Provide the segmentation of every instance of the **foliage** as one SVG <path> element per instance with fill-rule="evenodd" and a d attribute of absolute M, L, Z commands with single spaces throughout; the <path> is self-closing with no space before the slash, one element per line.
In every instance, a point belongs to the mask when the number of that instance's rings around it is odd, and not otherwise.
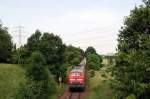
<path fill-rule="evenodd" d="M 64 83 L 66 80 L 66 73 L 67 69 L 66 64 L 57 65 L 56 63 L 56 65 L 52 65 L 48 66 L 50 71 L 54 74 L 55 80 L 58 81 L 58 78 L 60 77 L 64 78 L 62 80 Z"/>
<path fill-rule="evenodd" d="M 84 51 L 82 49 L 74 47 L 70 45 L 66 47 L 65 54 L 66 60 L 66 64 L 71 65 L 78 65 L 80 62 L 82 58 L 83 60 L 84 55 Z"/>
<path fill-rule="evenodd" d="M 94 48 L 91 46 L 90 46 L 86 49 L 85 53 L 86 57 L 88 54 L 96 54 L 96 52 L 95 48 Z"/>
<path fill-rule="evenodd" d="M 29 79 L 26 86 L 23 86 L 20 90 L 16 98 L 19 99 L 49 99 L 50 95 L 55 92 L 55 87 L 56 89 L 55 83 L 53 77 L 48 70 L 48 66 L 47 68 L 45 60 L 43 56 L 40 52 L 33 52 L 31 57 L 30 66 L 28 70 L 27 69 L 27 74 L 29 78 Z"/>
<path fill-rule="evenodd" d="M 99 70 L 102 66 L 102 65 L 101 62 L 102 64 L 102 59 L 100 59 L 100 57 L 98 55 L 94 54 L 88 54 L 87 59 L 87 64 L 89 69 L 95 70 Z"/>
<path fill-rule="evenodd" d="M 0 24 L 0 62 L 3 63 L 1 62 L 6 63 L 7 63 L 11 61 L 12 46 L 11 37 L 8 33 L 8 32 L 7 28 L 2 26 L 2 24 Z"/>
<path fill-rule="evenodd" d="M 19 48 L 15 50 L 14 51 L 12 55 L 12 62 L 16 64 L 25 64 L 29 63 L 29 59 L 30 53 L 29 52 L 26 48 L 22 47 Z"/>
<path fill-rule="evenodd" d="M 98 71 L 94 71 L 95 73 L 94 77 L 90 77 L 89 80 L 89 84 L 90 92 L 87 98 L 88 99 L 115 99 L 114 97 L 115 95 L 113 93 L 113 89 L 111 87 L 111 80 L 109 79 L 113 78 L 104 70 L 108 68 L 106 67 L 110 67 L 108 66 L 105 67 L 103 67 Z M 106 77 L 103 77 L 103 74 L 106 74 Z"/>
<path fill-rule="evenodd" d="M 47 79 L 48 74 L 47 73 L 45 68 L 47 68 L 46 65 L 45 59 L 44 59 L 43 55 L 39 52 L 33 52 L 30 59 L 30 63 L 28 67 L 29 67 L 28 71 L 27 72 L 29 77 L 30 77 L 34 80 L 38 81 Z"/>
<path fill-rule="evenodd" d="M 150 79 L 149 77 L 150 73 L 149 69 L 150 64 L 149 59 L 150 61 L 150 27 L 149 23 L 150 17 L 149 18 L 150 8 L 150 1 L 144 5 L 141 5 L 139 8 L 137 7 L 136 6 L 134 10 L 132 10 L 130 16 L 126 17 L 126 19 L 124 23 L 124 27 L 120 30 L 120 32 L 118 40 L 119 44 L 118 45 L 118 52 L 116 60 L 116 64 L 113 69 L 113 73 L 115 78 L 114 83 L 114 87 L 116 90 L 118 96 L 116 97 L 120 98 L 124 98 L 131 95 L 132 93 L 138 99 L 149 99 L 150 95 L 150 83 L 149 85 Z"/>
<path fill-rule="evenodd" d="M 57 64 L 55 63 L 59 64 L 62 64 L 64 62 L 64 58 L 65 46 L 62 42 L 61 38 L 58 36 L 53 35 L 55 34 L 44 33 L 42 37 L 41 36 L 40 46 L 40 50 L 43 54 L 44 55 L 46 60 L 48 64 Z"/>
<path fill-rule="evenodd" d="M 42 33 L 38 30 L 37 29 L 33 35 L 32 33 L 32 36 L 28 38 L 27 43 L 27 45 L 25 46 L 31 54 L 34 50 L 35 51 L 39 50 L 39 46 Z"/>
<path fill-rule="evenodd" d="M 25 76 L 25 70 L 23 68 L 22 69 L 20 65 L 4 64 L 0 64 L 0 99 L 15 99 L 15 96 L 18 92 L 18 90 L 23 84 L 24 86 L 27 80 L 27 78 Z"/>
<path fill-rule="evenodd" d="M 16 99 L 50 99 L 50 96 L 55 93 L 56 88 L 55 84 L 56 86 L 55 80 L 54 82 L 53 76 L 49 75 L 49 79 L 48 81 L 44 80 L 38 81 L 29 80 L 26 85 L 21 87 L 19 90 L 18 95 L 17 93 Z"/>
<path fill-rule="evenodd" d="M 28 37 L 27 45 L 26 43 L 25 48 L 27 48 L 27 49 L 31 54 L 34 51 L 40 51 L 43 55 L 46 61 L 46 63 L 48 66 L 48 67 L 52 74 L 56 75 L 56 78 L 62 75 L 62 76 L 66 76 L 64 75 L 66 71 L 66 70 L 63 64 L 65 63 L 65 46 L 62 41 L 60 37 L 51 33 L 52 34 L 47 33 L 43 33 L 43 35 L 40 34 L 42 34 L 38 29 L 29 39 Z"/>

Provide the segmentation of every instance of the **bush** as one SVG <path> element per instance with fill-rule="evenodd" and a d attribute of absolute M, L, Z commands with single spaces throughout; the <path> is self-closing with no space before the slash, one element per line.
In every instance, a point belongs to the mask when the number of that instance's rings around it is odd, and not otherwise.
<path fill-rule="evenodd" d="M 101 61 L 102 62 L 99 56 L 95 54 L 88 54 L 87 59 L 87 63 L 89 67 L 89 69 L 98 70 L 102 67 Z"/>
<path fill-rule="evenodd" d="M 29 55 L 30 57 L 28 50 L 22 47 L 20 48 L 19 48 L 13 52 L 12 58 L 12 62 L 16 64 L 25 64 L 29 63 Z"/>
<path fill-rule="evenodd" d="M 56 89 L 56 82 L 54 81 L 54 77 L 51 75 L 49 75 L 49 80 L 44 80 L 38 81 L 32 80 L 28 80 L 28 82 L 19 89 L 19 93 L 17 94 L 16 99 L 50 99 L 49 97 L 53 94 L 55 93 Z"/>
<path fill-rule="evenodd" d="M 19 99 L 49 99 L 50 95 L 54 92 L 55 92 L 56 88 L 56 85 L 52 75 L 50 73 L 47 66 L 46 65 L 45 59 L 44 59 L 43 55 L 39 52 L 33 52 L 31 57 L 30 60 L 29 68 L 27 70 L 27 75 L 29 78 L 28 82 L 27 82 L 26 86 L 22 86 L 22 88 L 20 88 L 20 90 L 16 98 Z"/>

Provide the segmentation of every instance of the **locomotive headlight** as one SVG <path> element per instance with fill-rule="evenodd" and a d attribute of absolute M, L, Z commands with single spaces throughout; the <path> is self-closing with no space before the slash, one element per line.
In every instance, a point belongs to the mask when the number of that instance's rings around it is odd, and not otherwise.
<path fill-rule="evenodd" d="M 70 81 L 74 81 L 76 79 L 69 79 Z"/>
<path fill-rule="evenodd" d="M 79 81 L 83 81 L 83 79 L 76 79 Z"/>

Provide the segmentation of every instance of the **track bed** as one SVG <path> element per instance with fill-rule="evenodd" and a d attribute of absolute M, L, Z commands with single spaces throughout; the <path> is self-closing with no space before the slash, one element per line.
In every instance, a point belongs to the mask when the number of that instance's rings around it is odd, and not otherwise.
<path fill-rule="evenodd" d="M 71 91 L 68 89 L 65 91 L 63 95 L 58 98 L 59 99 L 86 99 L 88 97 L 88 93 L 89 91 L 87 87 L 84 92 L 78 91 L 79 92 L 75 91 Z"/>

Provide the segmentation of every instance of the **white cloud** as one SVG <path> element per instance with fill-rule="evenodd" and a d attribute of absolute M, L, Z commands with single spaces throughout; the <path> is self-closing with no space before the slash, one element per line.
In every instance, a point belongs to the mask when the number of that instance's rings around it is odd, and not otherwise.
<path fill-rule="evenodd" d="M 94 46 L 100 54 L 101 53 L 108 53 L 115 52 L 116 42 L 117 37 L 118 29 L 120 26 L 120 18 L 119 18 L 115 15 L 113 15 L 109 9 L 108 9 L 102 8 L 104 9 L 91 9 L 85 10 L 78 12 L 73 12 L 68 14 L 68 15 L 61 17 L 59 18 L 61 19 L 55 19 L 55 21 L 53 25 L 55 28 L 56 29 L 52 29 L 57 33 L 64 39 L 65 43 L 70 44 L 77 46 L 79 46 L 84 49 L 88 47 L 89 46 Z"/>
<path fill-rule="evenodd" d="M 89 46 L 94 46 L 100 54 L 101 53 L 106 53 L 115 52 L 116 43 L 117 33 L 118 28 L 120 25 L 120 18 L 118 18 L 116 14 L 115 16 L 110 9 L 106 8 L 100 8 L 102 9 L 97 8 L 93 8 L 91 9 L 86 9 L 76 12 L 70 12 L 63 16 L 54 17 L 46 16 L 39 16 L 36 18 L 31 18 L 32 22 L 32 26 L 30 22 L 30 29 L 33 29 L 30 31 L 36 30 L 34 29 L 38 28 L 45 31 L 49 31 L 61 36 L 65 43 L 70 44 L 77 46 L 79 46 L 84 49 L 88 47 Z M 23 42 L 25 43 L 25 39 Z"/>

